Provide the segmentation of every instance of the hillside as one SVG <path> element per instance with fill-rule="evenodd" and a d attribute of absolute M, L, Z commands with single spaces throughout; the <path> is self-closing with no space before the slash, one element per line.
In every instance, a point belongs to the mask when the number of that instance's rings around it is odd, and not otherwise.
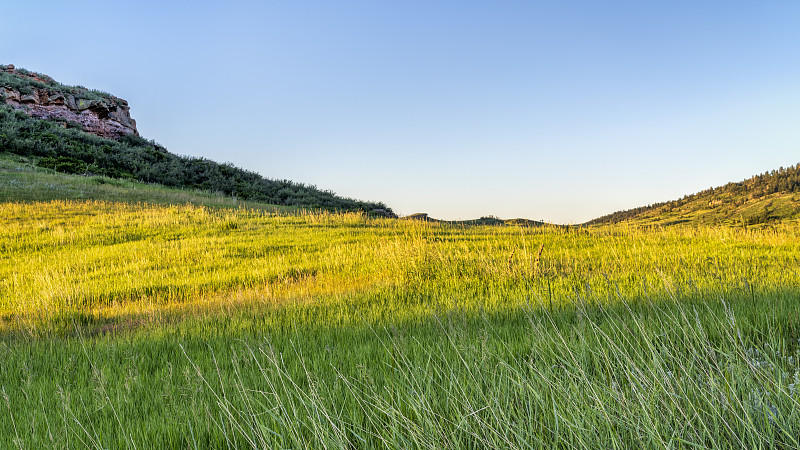
<path fill-rule="evenodd" d="M 241 208 L 281 212 L 296 212 L 298 207 L 281 206 L 258 202 L 243 201 L 233 197 L 201 190 L 171 188 L 156 184 L 145 183 L 96 175 L 89 176 L 60 173 L 53 170 L 33 165 L 27 158 L 6 154 L 0 154 L 0 202 L 44 202 L 56 200 L 90 200 L 129 203 L 143 203 L 167 205 L 187 204 L 216 208 Z"/>
<path fill-rule="evenodd" d="M 130 116 L 126 101 L 105 93 L 78 86 L 65 86 L 44 75 L 8 66 L 0 66 L 0 155 L 21 157 L 29 164 L 63 173 L 96 176 L 163 185 L 171 188 L 199 190 L 234 198 L 238 200 L 285 206 L 333 210 L 374 211 L 392 216 L 391 209 L 382 203 L 361 201 L 337 196 L 332 192 L 292 181 L 267 179 L 257 173 L 238 168 L 229 163 L 223 164 L 203 158 L 180 156 L 169 152 L 162 146 L 139 136 L 134 121 Z"/>
<path fill-rule="evenodd" d="M 603 224 L 625 222 L 658 225 L 669 225 L 681 223 L 702 224 L 736 224 L 753 225 L 800 218 L 800 164 L 764 173 L 739 182 L 732 182 L 720 187 L 712 188 L 675 200 L 617 212 L 587 222 L 587 224 Z"/>

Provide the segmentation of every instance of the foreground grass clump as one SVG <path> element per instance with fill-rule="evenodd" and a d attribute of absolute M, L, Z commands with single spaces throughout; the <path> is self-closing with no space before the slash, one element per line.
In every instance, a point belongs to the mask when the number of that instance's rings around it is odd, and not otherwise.
<path fill-rule="evenodd" d="M 740 320 L 736 311 L 748 308 L 743 300 L 731 306 L 712 301 L 707 306 L 671 304 L 564 307 L 551 313 L 541 308 L 504 315 L 448 314 L 413 326 L 376 328 L 367 326 L 319 328 L 298 323 L 294 330 L 253 329 L 233 332 L 212 318 L 194 319 L 152 332 L 90 338 L 13 340 L 0 343 L 5 414 L 0 414 L 1 442 L 5 447 L 174 448 L 591 448 L 707 448 L 798 448 L 800 402 L 798 324 L 787 329 L 777 315 L 752 322 Z M 778 302 L 781 313 L 796 307 L 796 297 Z"/>
<path fill-rule="evenodd" d="M 707 315 L 691 317 L 683 307 L 660 309 L 663 323 L 659 326 L 642 322 L 632 310 L 620 315 L 600 309 L 594 318 L 584 318 L 581 324 L 564 327 L 547 314 L 530 314 L 528 326 L 519 327 L 528 348 L 504 345 L 503 337 L 491 322 L 475 323 L 478 332 L 440 323 L 440 337 L 425 341 L 376 332 L 375 339 L 385 350 L 382 370 L 363 368 L 361 374 L 347 375 L 332 362 L 333 376 L 323 378 L 306 364 L 303 352 L 295 346 L 284 355 L 269 345 L 233 347 L 233 376 L 224 381 L 219 370 L 204 372 L 192 361 L 192 367 L 217 406 L 218 426 L 228 444 L 240 439 L 251 448 L 387 447 L 392 448 L 667 448 L 687 446 L 745 448 L 798 448 L 800 428 L 798 346 L 791 352 L 779 342 L 765 342 L 757 349 L 744 341 L 729 309 L 724 316 Z M 289 369 L 284 356 L 299 360 L 302 371 Z M 247 379 L 241 373 L 254 366 L 261 378 Z M 719 341 L 710 339 L 709 333 L 718 334 Z"/>
<path fill-rule="evenodd" d="M 564 228 L 466 227 L 368 218 L 359 214 L 275 214 L 259 210 L 89 202 L 54 202 L 33 204 L 0 204 L 0 318 L 0 375 L 5 413 L 0 415 L 0 447 L 179 448 L 666 448 L 798 448 L 800 318 L 799 227 L 789 224 L 771 228 Z"/>

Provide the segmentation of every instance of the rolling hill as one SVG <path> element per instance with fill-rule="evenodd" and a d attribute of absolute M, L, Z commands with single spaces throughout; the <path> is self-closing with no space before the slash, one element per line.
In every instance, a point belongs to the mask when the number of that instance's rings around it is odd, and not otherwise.
<path fill-rule="evenodd" d="M 653 225 L 694 224 L 730 224 L 755 225 L 800 218 L 800 163 L 786 168 L 782 167 L 739 182 L 732 182 L 720 187 L 712 188 L 675 200 L 612 213 L 587 222 L 588 225 L 628 222 Z"/>

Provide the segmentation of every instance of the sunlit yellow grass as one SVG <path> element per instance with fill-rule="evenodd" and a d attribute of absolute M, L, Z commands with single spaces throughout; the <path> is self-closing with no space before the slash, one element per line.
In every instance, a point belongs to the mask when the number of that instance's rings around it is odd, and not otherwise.
<path fill-rule="evenodd" d="M 256 210 L 98 202 L 58 201 L 32 204 L 0 203 L 0 314 L 7 322 L 44 320 L 69 312 L 110 316 L 145 314 L 152 316 L 157 311 L 212 311 L 220 305 L 241 304 L 272 306 L 302 304 L 343 308 L 349 294 L 394 290 L 420 293 L 416 303 L 365 305 L 365 313 L 398 320 L 425 313 L 432 308 L 514 308 L 525 302 L 545 304 L 580 301 L 590 290 L 593 298 L 646 298 L 648 293 L 692 286 L 699 292 L 717 289 L 741 290 L 800 285 L 797 269 L 800 250 L 800 227 L 793 225 L 756 229 L 722 227 L 643 229 L 622 226 L 586 229 L 499 227 L 460 227 L 411 221 L 372 219 L 360 214 L 307 213 L 283 215 Z M 534 263 L 540 246 L 544 245 L 541 264 Z"/>

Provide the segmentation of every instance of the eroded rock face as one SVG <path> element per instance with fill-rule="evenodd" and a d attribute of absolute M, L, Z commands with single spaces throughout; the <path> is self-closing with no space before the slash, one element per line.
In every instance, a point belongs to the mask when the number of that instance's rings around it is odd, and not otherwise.
<path fill-rule="evenodd" d="M 22 93 L 9 86 L 0 86 L 0 99 L 4 99 L 5 103 L 28 114 L 33 117 L 48 120 L 62 120 L 79 124 L 83 127 L 84 131 L 108 138 L 116 139 L 127 134 L 139 135 L 136 126 L 136 122 L 130 116 L 128 103 L 124 100 L 110 95 L 102 100 L 88 100 L 72 94 L 64 94 L 43 88 L 32 89 L 29 93 Z M 51 78 L 36 74 L 24 74 L 15 70 L 14 66 L 0 66 L 0 70 L 16 76 L 25 77 L 44 83 L 53 83 Z"/>

